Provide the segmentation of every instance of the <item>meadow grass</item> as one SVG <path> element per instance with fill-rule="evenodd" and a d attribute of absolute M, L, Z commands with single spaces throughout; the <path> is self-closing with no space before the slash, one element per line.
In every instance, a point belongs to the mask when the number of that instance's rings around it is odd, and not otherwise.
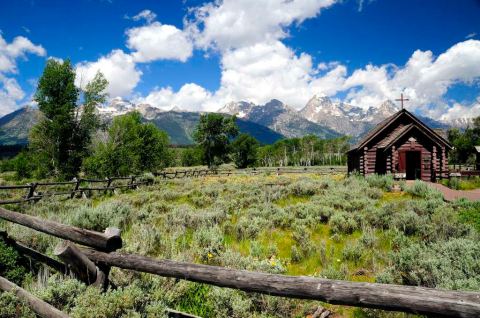
<path fill-rule="evenodd" d="M 210 177 L 174 180 L 158 180 L 154 186 L 131 190 L 120 191 L 115 195 L 97 195 L 89 199 L 75 199 L 49 198 L 32 205 L 17 207 L 25 213 L 90 229 L 101 230 L 110 225 L 122 229 L 123 251 L 154 257 L 288 275 L 303 275 L 355 281 L 404 284 L 453 289 L 480 290 L 480 243 L 477 224 L 480 208 L 478 204 L 463 201 L 447 203 L 433 190 L 421 183 L 416 183 L 403 192 L 390 192 L 394 180 L 378 176 L 368 178 L 306 174 L 277 175 L 265 174 L 254 176 Z M 409 315 L 322 304 L 318 302 L 267 296 L 155 276 L 113 269 L 110 277 L 119 288 L 103 295 L 71 279 L 57 274 L 42 275 L 43 279 L 24 279 L 24 286 L 44 299 L 57 295 L 55 303 L 74 317 L 96 317 L 92 307 L 104 317 L 162 317 L 164 308 L 171 307 L 204 317 L 305 317 L 319 305 L 326 306 L 342 317 L 405 317 Z M 0 229 L 6 229 L 10 235 L 51 256 L 55 245 L 59 240 L 0 220 Z M 0 303 L 9 297 L 1 294 Z M 32 314 L 26 309 L 25 318 Z"/>

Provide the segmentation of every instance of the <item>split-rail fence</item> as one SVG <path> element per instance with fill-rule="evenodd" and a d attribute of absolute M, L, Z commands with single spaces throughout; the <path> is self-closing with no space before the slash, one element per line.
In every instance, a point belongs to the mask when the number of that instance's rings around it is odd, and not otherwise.
<path fill-rule="evenodd" d="M 34 182 L 23 185 L 0 185 L 0 192 L 9 191 L 15 193 L 20 191 L 24 191 L 23 195 L 15 197 L 9 197 L 6 199 L 0 199 L 0 205 L 11 204 L 15 204 L 27 202 L 35 202 L 45 197 L 54 196 L 65 196 L 68 198 L 87 196 L 95 191 L 106 193 L 113 192 L 117 189 L 135 189 L 141 186 L 154 184 L 154 178 L 148 178 L 138 176 L 114 177 L 108 177 L 103 179 L 85 178 L 76 178 L 71 181 L 53 182 Z M 199 169 L 169 170 L 152 173 L 154 177 L 166 180 L 171 179 L 194 178 L 210 176 L 221 176 L 248 175 L 264 173 L 285 174 L 308 173 L 323 174 L 346 173 L 345 167 L 315 167 L 295 168 L 285 167 L 281 168 L 277 167 L 275 168 L 260 168 L 223 170 L 211 169 Z"/>
<path fill-rule="evenodd" d="M 103 233 L 79 228 L 0 208 L 0 218 L 63 239 L 56 247 L 54 253 L 58 259 L 52 258 L 16 241 L 3 231 L 2 235 L 6 242 L 25 256 L 47 265 L 60 272 L 70 271 L 75 277 L 89 285 L 94 285 L 104 289 L 111 285 L 109 281 L 109 270 L 113 267 L 208 284 L 275 296 L 316 300 L 332 304 L 364 307 L 429 315 L 437 317 L 480 317 L 480 292 L 455 291 L 411 286 L 353 282 L 302 276 L 290 276 L 249 271 L 161 259 L 157 259 L 140 255 L 118 252 L 122 245 L 120 230 L 108 227 Z M 0 290 L 13 292 L 30 306 L 41 317 L 53 318 L 69 316 L 0 276 Z"/>

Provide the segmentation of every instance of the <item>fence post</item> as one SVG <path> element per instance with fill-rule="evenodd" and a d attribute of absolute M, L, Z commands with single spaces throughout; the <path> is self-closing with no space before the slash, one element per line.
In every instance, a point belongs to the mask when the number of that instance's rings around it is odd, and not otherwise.
<path fill-rule="evenodd" d="M 106 194 L 110 187 L 112 183 L 112 179 L 110 177 L 106 177 L 105 179 L 107 182 L 106 189 L 105 187 L 104 194 Z"/>
<path fill-rule="evenodd" d="M 37 183 L 30 183 L 29 185 L 30 187 L 27 194 L 26 199 L 29 200 L 33 197 L 35 196 L 35 192 L 37 185 Z"/>
<path fill-rule="evenodd" d="M 72 199 L 74 198 L 76 193 L 79 189 L 80 184 L 80 180 L 76 178 L 75 179 L 74 177 L 72 181 L 76 182 L 76 183 L 73 190 L 72 191 L 70 198 Z"/>
<path fill-rule="evenodd" d="M 137 189 L 138 187 L 136 183 L 136 178 L 133 174 L 131 177 L 131 180 L 130 187 L 134 189 Z"/>

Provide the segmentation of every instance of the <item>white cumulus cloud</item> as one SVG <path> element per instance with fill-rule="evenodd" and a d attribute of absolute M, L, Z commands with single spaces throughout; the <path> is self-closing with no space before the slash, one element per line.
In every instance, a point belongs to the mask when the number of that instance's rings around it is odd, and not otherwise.
<path fill-rule="evenodd" d="M 19 85 L 17 81 L 13 78 L 8 78 L 0 74 L 0 117 L 15 110 L 18 108 L 18 102 L 22 100 L 25 96 L 24 92 Z"/>
<path fill-rule="evenodd" d="M 144 26 L 129 29 L 126 31 L 127 37 L 127 47 L 134 51 L 132 55 L 136 62 L 150 62 L 156 60 L 166 59 L 177 60 L 184 62 L 192 55 L 193 45 L 185 32 L 171 25 L 166 25 L 158 22 L 154 22 Z"/>
<path fill-rule="evenodd" d="M 0 33 L 0 72 L 17 72 L 16 58 L 25 58 L 27 53 L 34 54 L 40 56 L 46 56 L 46 51 L 41 45 L 37 45 L 33 44 L 30 40 L 22 36 L 15 37 L 11 43 L 7 43 Z"/>
<path fill-rule="evenodd" d="M 6 74 L 14 74 L 18 73 L 17 66 L 17 59 L 26 59 L 28 53 L 40 56 L 46 56 L 46 50 L 40 45 L 35 45 L 27 38 L 22 36 L 18 36 L 13 39 L 11 43 L 7 43 L 0 32 L 0 117 L 18 108 L 25 97 L 25 94 L 15 78 L 9 77 Z"/>
<path fill-rule="evenodd" d="M 76 65 L 76 85 L 81 87 L 85 85 L 94 78 L 95 74 L 99 71 L 102 72 L 105 77 L 109 82 L 107 90 L 111 97 L 122 96 L 129 96 L 140 80 L 142 73 L 137 67 L 132 56 L 126 53 L 121 50 L 117 49 L 93 62 L 81 62 Z"/>
<path fill-rule="evenodd" d="M 322 8 L 326 8 L 333 4 L 336 0 L 296 0 L 292 1 L 278 0 L 265 0 L 260 2 L 256 0 L 224 0 L 206 4 L 192 9 L 192 17 L 189 21 L 187 28 L 196 35 L 197 45 L 205 48 L 213 46 L 222 49 L 246 47 L 257 43 L 281 39 L 288 35 L 286 28 L 293 23 L 299 24 L 305 20 L 317 16 Z"/>
<path fill-rule="evenodd" d="M 175 93 L 171 87 L 160 88 L 156 88 L 145 97 L 137 98 L 136 103 L 146 103 L 158 108 L 169 110 L 175 107 L 177 107 L 183 110 L 191 110 L 200 111 L 204 110 L 205 104 L 209 102 L 212 97 L 211 93 L 199 85 L 192 83 L 185 84 Z"/>

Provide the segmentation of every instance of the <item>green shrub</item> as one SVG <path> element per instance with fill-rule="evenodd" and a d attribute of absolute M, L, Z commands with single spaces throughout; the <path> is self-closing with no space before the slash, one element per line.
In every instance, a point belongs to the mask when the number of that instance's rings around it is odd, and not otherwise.
<path fill-rule="evenodd" d="M 37 317 L 34 312 L 30 309 L 26 303 L 22 301 L 11 292 L 2 292 L 0 295 L 0 317 L 5 318 L 35 318 Z"/>
<path fill-rule="evenodd" d="M 390 191 L 393 187 L 394 183 L 393 176 L 391 175 L 384 175 L 372 174 L 365 177 L 365 178 L 370 187 L 375 187 L 386 191 Z"/>
<path fill-rule="evenodd" d="M 244 292 L 232 289 L 217 287 L 212 287 L 209 293 L 208 292 L 208 297 L 213 307 L 214 312 L 216 317 L 224 317 L 243 318 L 247 318 L 252 317 L 252 308 L 254 304 L 251 298 Z"/>
<path fill-rule="evenodd" d="M 19 255 L 19 253 L 12 247 L 7 245 L 2 236 L 0 234 L 0 275 L 18 285 L 21 285 L 27 274 L 29 270 L 27 261 Z"/>
<path fill-rule="evenodd" d="M 86 206 L 82 206 L 72 212 L 72 225 L 87 229 L 103 232 L 107 227 L 117 227 L 121 229 L 124 229 L 130 220 L 132 209 L 128 204 L 120 201 L 110 201 L 108 202 L 103 202 L 94 208 Z"/>
<path fill-rule="evenodd" d="M 37 294 L 39 297 L 53 306 L 60 309 L 64 311 L 68 311 L 75 306 L 76 300 L 81 294 L 85 292 L 86 286 L 82 283 L 75 279 L 65 279 L 58 275 L 52 275 L 48 280 L 45 288 L 39 290 Z"/>
<path fill-rule="evenodd" d="M 415 182 L 410 186 L 406 188 L 406 192 L 414 196 L 422 198 L 443 198 L 443 195 L 437 190 L 433 188 L 423 181 L 415 180 Z"/>
<path fill-rule="evenodd" d="M 449 178 L 447 182 L 447 186 L 452 189 L 456 190 L 460 190 L 460 180 L 458 178 L 454 177 L 450 178 Z"/>
<path fill-rule="evenodd" d="M 476 229 L 479 234 L 480 232 L 480 201 L 473 201 L 462 199 L 455 202 L 455 207 L 458 211 L 458 219 L 463 223 L 472 225 Z"/>
<path fill-rule="evenodd" d="M 391 277 L 396 284 L 417 285 L 435 288 L 478 290 L 480 287 L 480 245 L 478 241 L 474 241 L 462 238 L 463 239 L 454 239 L 444 242 L 439 242 L 427 245 L 422 243 L 411 244 L 401 247 L 399 251 L 392 254 L 392 266 L 387 269 L 388 274 L 382 274 L 382 280 L 386 277 Z"/>
<path fill-rule="evenodd" d="M 291 250 L 291 258 L 292 262 L 297 263 L 301 261 L 304 257 L 303 254 L 296 245 L 292 245 Z"/>
<path fill-rule="evenodd" d="M 351 261 L 357 264 L 360 260 L 362 256 L 363 252 L 363 248 L 360 246 L 356 244 L 352 245 L 347 245 L 342 252 L 342 256 L 344 260 Z"/>
<path fill-rule="evenodd" d="M 74 318 L 94 318 L 101 317 L 106 318 L 129 317 L 140 317 L 140 313 L 144 311 L 145 307 L 148 303 L 148 299 L 144 292 L 138 287 L 134 285 L 131 285 L 124 288 L 119 288 L 115 290 L 109 290 L 103 294 L 100 289 L 93 287 L 88 287 L 86 291 L 78 296 L 76 300 L 76 305 L 72 310 L 70 315 Z"/>
<path fill-rule="evenodd" d="M 224 249 L 224 243 L 223 234 L 219 227 L 216 226 L 211 228 L 202 228 L 194 233 L 193 241 L 197 244 L 200 249 L 200 254 L 203 261 L 207 261 L 215 256 L 218 256 Z"/>
<path fill-rule="evenodd" d="M 236 226 L 236 235 L 238 240 L 245 239 L 253 239 L 257 237 L 260 232 L 265 226 L 269 222 L 264 219 L 259 217 L 254 217 L 250 219 L 248 218 L 241 218 Z"/>
<path fill-rule="evenodd" d="M 212 287 L 208 285 L 204 284 L 196 283 L 186 283 L 182 284 L 181 295 L 175 300 L 174 304 L 175 308 L 181 311 L 196 315 L 203 317 L 214 317 L 214 306 L 209 298 L 209 293 Z"/>
<path fill-rule="evenodd" d="M 345 213 L 340 212 L 336 212 L 329 220 L 329 224 L 333 233 L 338 233 L 349 234 L 353 232 L 353 231 L 357 229 L 358 225 L 354 218 Z"/>
<path fill-rule="evenodd" d="M 320 272 L 320 277 L 328 279 L 341 280 L 345 280 L 348 273 L 348 270 L 346 266 L 341 266 L 341 269 L 337 269 L 333 266 L 331 265 L 321 270 L 323 271 Z"/>

